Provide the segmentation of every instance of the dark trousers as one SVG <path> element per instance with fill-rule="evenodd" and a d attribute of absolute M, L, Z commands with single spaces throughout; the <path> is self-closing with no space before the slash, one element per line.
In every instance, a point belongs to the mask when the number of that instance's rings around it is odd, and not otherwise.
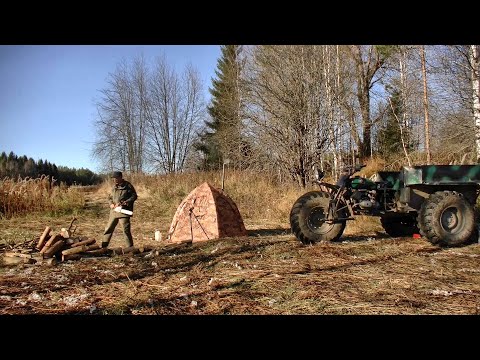
<path fill-rule="evenodd" d="M 107 225 L 104 232 L 104 236 L 102 244 L 105 248 L 109 243 L 115 229 L 119 221 L 122 226 L 124 234 L 127 247 L 133 246 L 133 238 L 131 234 L 131 230 L 130 217 L 124 217 L 118 218 L 113 214 L 111 214 Z"/>

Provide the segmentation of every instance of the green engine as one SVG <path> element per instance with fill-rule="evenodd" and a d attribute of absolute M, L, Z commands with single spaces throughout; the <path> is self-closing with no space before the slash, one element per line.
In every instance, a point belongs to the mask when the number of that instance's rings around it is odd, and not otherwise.
<path fill-rule="evenodd" d="M 359 190 L 373 190 L 377 187 L 376 183 L 368 179 L 360 177 L 354 177 L 351 181 L 351 185 L 352 189 Z"/>

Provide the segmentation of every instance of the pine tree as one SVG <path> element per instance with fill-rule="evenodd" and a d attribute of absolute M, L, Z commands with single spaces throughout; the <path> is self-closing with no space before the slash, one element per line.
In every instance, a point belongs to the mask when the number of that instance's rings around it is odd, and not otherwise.
<path fill-rule="evenodd" d="M 224 160 L 228 158 L 234 162 L 239 162 L 246 147 L 245 142 L 242 138 L 241 133 L 241 101 L 239 84 L 241 68 L 241 64 L 239 56 L 241 51 L 241 46 L 237 45 L 223 45 L 221 48 L 222 55 L 218 60 L 216 73 L 216 79 L 212 79 L 212 87 L 208 89 L 212 97 L 211 104 L 208 109 L 211 120 L 205 121 L 206 129 L 200 136 L 200 140 L 194 147 L 203 153 L 205 158 L 204 168 L 210 168 L 217 169 L 221 167 Z"/>

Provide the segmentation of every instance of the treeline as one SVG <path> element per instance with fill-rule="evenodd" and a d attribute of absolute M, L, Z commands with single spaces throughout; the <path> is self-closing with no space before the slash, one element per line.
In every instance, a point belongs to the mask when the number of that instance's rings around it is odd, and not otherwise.
<path fill-rule="evenodd" d="M 33 178 L 37 178 L 43 175 L 49 176 L 55 180 L 57 184 L 64 183 L 67 185 L 91 185 L 100 183 L 102 179 L 101 177 L 90 170 L 82 168 L 78 169 L 74 168 L 70 168 L 63 166 L 59 166 L 46 160 L 40 159 L 36 162 L 32 157 L 28 158 L 26 155 L 18 156 L 12 152 L 7 155 L 5 151 L 0 154 L 0 178 L 10 177 L 11 178 L 24 178 L 28 177 Z"/>
<path fill-rule="evenodd" d="M 224 45 L 209 90 L 212 96 L 209 103 L 204 103 L 201 80 L 193 67 L 188 67 L 183 74 L 177 74 L 174 68 L 168 65 L 164 57 L 158 58 L 153 67 L 142 57 L 122 62 L 109 77 L 96 102 L 98 113 L 96 124 L 97 137 L 93 153 L 105 171 L 120 170 L 133 173 L 175 173 L 195 170 L 220 169 L 226 164 L 231 168 L 267 172 L 281 179 L 293 179 L 303 188 L 314 179 L 317 167 L 337 178 L 343 166 L 376 158 L 383 158 L 385 170 L 398 170 L 401 166 L 427 164 L 470 164 L 480 162 L 480 45 L 258 45 L 254 46 Z"/>

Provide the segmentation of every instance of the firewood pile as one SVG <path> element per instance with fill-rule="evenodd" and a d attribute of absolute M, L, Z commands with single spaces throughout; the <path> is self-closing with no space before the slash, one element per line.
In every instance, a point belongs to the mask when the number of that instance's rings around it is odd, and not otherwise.
<path fill-rule="evenodd" d="M 73 218 L 68 229 L 62 228 L 60 232 L 56 233 L 47 225 L 40 237 L 17 244 L 12 245 L 6 244 L 2 244 L 0 251 L 4 251 L 3 256 L 3 260 L 4 264 L 9 265 L 24 263 L 31 264 L 40 264 L 55 265 L 58 261 L 76 260 L 83 257 L 102 256 L 110 256 L 114 255 L 142 253 L 151 250 L 144 247 L 134 247 L 107 249 L 109 248 L 101 248 L 94 238 L 87 237 L 73 236 L 76 228 L 72 232 L 72 226 L 76 218 Z"/>

